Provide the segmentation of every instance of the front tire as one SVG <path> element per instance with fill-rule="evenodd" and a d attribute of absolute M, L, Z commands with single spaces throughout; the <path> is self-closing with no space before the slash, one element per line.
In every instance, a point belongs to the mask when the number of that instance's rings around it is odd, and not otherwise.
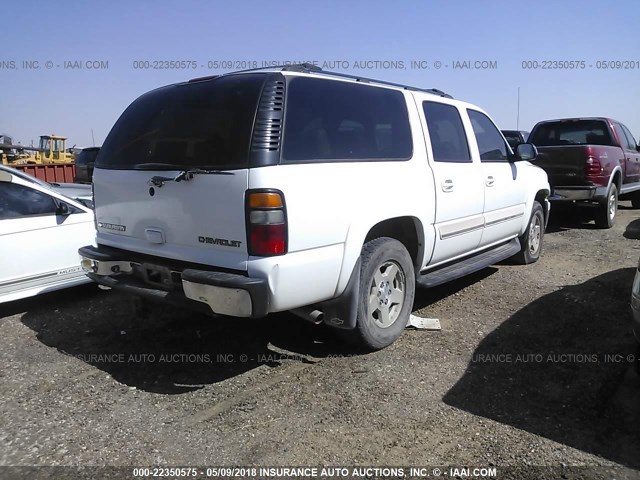
<path fill-rule="evenodd" d="M 407 325 L 412 310 L 415 293 L 415 277 L 412 259 L 403 244 L 394 239 L 383 237 L 366 242 L 362 249 L 358 307 L 355 330 L 338 330 L 339 335 L 345 340 L 358 347 L 370 351 L 379 350 L 392 344 L 403 332 Z"/>
<path fill-rule="evenodd" d="M 598 227 L 607 229 L 613 227 L 617 215 L 618 197 L 618 190 L 616 184 L 612 182 L 605 199 L 597 208 L 595 222 Z"/>
<path fill-rule="evenodd" d="M 534 201 L 531 216 L 525 233 L 519 237 L 521 247 L 521 251 L 513 257 L 516 262 L 524 265 L 534 263 L 539 259 L 542 249 L 545 226 L 544 210 L 542 206 L 538 201 Z"/>

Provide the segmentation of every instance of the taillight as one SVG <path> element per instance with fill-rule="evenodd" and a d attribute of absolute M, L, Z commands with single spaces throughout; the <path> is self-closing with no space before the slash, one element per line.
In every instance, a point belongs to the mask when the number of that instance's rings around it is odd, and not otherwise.
<path fill-rule="evenodd" d="M 273 256 L 287 253 L 287 224 L 286 211 L 283 194 L 278 191 L 249 191 L 246 200 L 246 216 L 248 253 L 252 256 Z"/>
<path fill-rule="evenodd" d="M 602 174 L 602 167 L 598 159 L 593 157 L 588 157 L 586 161 L 585 168 L 585 174 L 588 176 L 596 176 Z"/>
<path fill-rule="evenodd" d="M 595 149 L 591 146 L 587 146 L 586 149 L 587 159 L 585 165 L 585 174 L 588 176 L 598 176 L 602 174 L 602 167 L 599 161 L 596 157 L 596 153 Z"/>

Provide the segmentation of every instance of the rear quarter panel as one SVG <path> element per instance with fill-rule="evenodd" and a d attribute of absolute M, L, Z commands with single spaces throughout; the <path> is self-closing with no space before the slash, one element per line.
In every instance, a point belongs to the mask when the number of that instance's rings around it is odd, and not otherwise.
<path fill-rule="evenodd" d="M 249 176 L 249 189 L 274 188 L 284 192 L 288 222 L 288 257 L 297 256 L 304 269 L 287 264 L 287 271 L 280 266 L 287 261 L 284 257 L 273 257 L 269 259 L 249 259 L 249 274 L 254 269 L 260 269 L 260 276 L 277 274 L 279 285 L 291 285 L 295 281 L 308 300 L 313 297 L 303 284 L 308 282 L 317 290 L 323 290 L 323 298 L 316 298 L 312 301 L 326 300 L 340 294 L 345 288 L 360 254 L 366 235 L 372 227 L 383 220 L 399 217 L 412 217 L 417 226 L 420 242 L 418 262 L 422 262 L 422 256 L 431 254 L 433 247 L 433 226 L 435 207 L 432 173 L 426 158 L 426 147 L 418 116 L 411 97 L 404 96 L 409 99 L 408 106 L 413 140 L 413 154 L 411 159 L 403 161 L 360 161 L 286 164 L 252 169 Z M 311 266 L 305 261 L 310 258 L 318 258 Z M 329 248 L 334 250 L 328 255 L 319 254 Z M 332 284 L 329 296 L 324 284 Z"/>

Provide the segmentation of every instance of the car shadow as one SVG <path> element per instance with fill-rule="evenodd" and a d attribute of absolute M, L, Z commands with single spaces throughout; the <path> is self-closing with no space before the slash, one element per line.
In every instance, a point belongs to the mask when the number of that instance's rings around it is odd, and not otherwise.
<path fill-rule="evenodd" d="M 221 316 L 212 317 L 163 305 L 154 305 L 144 314 L 132 306 L 133 297 L 116 291 L 104 291 L 87 301 L 57 297 L 38 297 L 20 306 L 25 312 L 20 321 L 35 332 L 40 342 L 106 372 L 119 382 L 145 391 L 166 394 L 181 394 L 239 375 L 263 365 L 274 367 L 285 361 L 312 363 L 325 356 L 349 353 L 344 346 L 334 340 L 328 328 L 311 324 L 290 314 L 276 314 L 260 319 L 241 319 Z"/>
<path fill-rule="evenodd" d="M 630 222 L 627 226 L 623 235 L 625 238 L 630 239 L 640 240 L 640 219 L 635 219 Z"/>
<path fill-rule="evenodd" d="M 545 233 L 550 234 L 561 232 L 566 230 L 575 229 L 594 230 L 600 228 L 595 225 L 594 220 L 595 209 L 591 206 L 579 205 L 554 205 L 551 209 L 549 220 Z"/>
<path fill-rule="evenodd" d="M 545 437 L 559 443 L 635 468 L 640 467 L 640 380 L 631 370 L 636 347 L 631 330 L 629 298 L 635 268 L 618 269 L 596 277 L 582 284 L 567 286 L 536 300 L 519 311 L 486 337 L 475 350 L 464 374 L 444 397 L 445 403 L 465 411 Z"/>

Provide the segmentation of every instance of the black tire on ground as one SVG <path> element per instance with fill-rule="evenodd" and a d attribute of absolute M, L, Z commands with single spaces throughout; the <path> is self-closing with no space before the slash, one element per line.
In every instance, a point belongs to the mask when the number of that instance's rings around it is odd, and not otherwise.
<path fill-rule="evenodd" d="M 357 347 L 368 351 L 379 350 L 392 344 L 403 332 L 407 325 L 412 310 L 415 293 L 415 277 L 412 259 L 403 244 L 392 238 L 382 237 L 367 242 L 363 247 L 361 254 L 361 264 L 357 319 L 355 330 L 335 330 L 340 338 Z"/>
<path fill-rule="evenodd" d="M 640 209 L 640 192 L 636 192 L 632 193 L 630 198 L 631 200 L 632 208 L 636 209 Z"/>
<path fill-rule="evenodd" d="M 534 263 L 539 259 L 542 249 L 543 240 L 545 229 L 545 224 L 544 211 L 542 206 L 538 201 L 534 201 L 529 222 L 524 234 L 519 237 L 522 250 L 513 257 L 516 262 L 524 265 Z"/>
<path fill-rule="evenodd" d="M 595 217 L 595 225 L 601 228 L 611 228 L 614 224 L 617 213 L 618 199 L 618 190 L 616 184 L 612 183 L 608 190 L 606 198 L 598 205 Z"/>

